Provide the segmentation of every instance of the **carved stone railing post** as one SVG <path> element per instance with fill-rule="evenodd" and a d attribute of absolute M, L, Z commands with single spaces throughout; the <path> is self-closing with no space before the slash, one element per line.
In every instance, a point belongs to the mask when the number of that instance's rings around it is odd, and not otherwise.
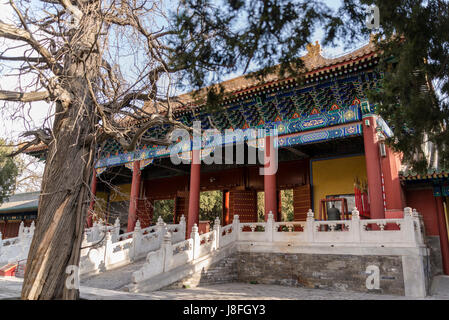
<path fill-rule="evenodd" d="M 24 228 L 24 224 L 23 220 L 20 224 L 18 234 L 18 238 L 19 236 L 20 241 L 22 241 L 25 235 L 24 232 L 25 226 Z"/>
<path fill-rule="evenodd" d="M 314 213 L 310 208 L 307 214 L 306 225 L 306 230 L 307 242 L 312 243 L 314 242 L 314 232 L 315 232 L 314 228 L 315 220 L 315 215 Z"/>
<path fill-rule="evenodd" d="M 131 259 L 135 259 L 138 257 L 141 250 L 142 235 L 140 221 L 138 220 L 137 219 L 133 233 L 132 252 L 132 254 Z"/>
<path fill-rule="evenodd" d="M 239 239 L 240 230 L 240 226 L 239 215 L 236 215 L 236 213 L 233 217 L 233 225 L 232 229 L 234 236 L 234 241 L 238 241 Z"/>
<path fill-rule="evenodd" d="M 114 223 L 112 235 L 112 240 L 114 243 L 118 241 L 120 232 L 120 219 L 118 218 L 117 217 Z"/>
<path fill-rule="evenodd" d="M 424 244 L 424 236 L 425 238 L 424 231 L 424 225 L 422 220 L 422 216 L 415 210 L 417 209 L 413 209 L 412 216 L 413 221 L 414 219 L 414 226 L 416 226 L 416 228 L 414 227 L 415 238 L 417 243 L 420 244 Z"/>
<path fill-rule="evenodd" d="M 191 237 L 193 241 L 193 258 L 194 260 L 198 258 L 199 257 L 200 247 L 200 239 L 197 225 L 195 223 L 194 226 L 192 228 Z"/>
<path fill-rule="evenodd" d="M 105 267 L 107 270 L 110 264 L 110 261 L 112 257 L 113 252 L 113 248 L 112 245 L 113 245 L 112 241 L 112 237 L 110 232 L 108 231 L 106 232 L 105 241 Z"/>
<path fill-rule="evenodd" d="M 185 239 L 186 237 L 186 222 L 185 217 L 183 214 L 180 218 L 179 224 L 180 226 L 180 232 L 182 235 L 181 239 Z"/>
<path fill-rule="evenodd" d="M 215 250 L 219 249 L 220 245 L 221 235 L 221 230 L 220 221 L 219 217 L 216 217 L 215 221 L 214 219 L 214 224 L 213 228 L 214 232 Z"/>
<path fill-rule="evenodd" d="M 97 222 L 94 222 L 93 226 L 91 230 L 91 237 L 90 241 L 93 242 L 99 240 L 100 233 L 99 226 Z"/>
<path fill-rule="evenodd" d="M 413 216 L 413 212 L 412 208 L 408 207 L 407 207 L 405 208 L 404 209 L 404 218 L 403 226 L 401 226 L 402 232 L 402 237 L 408 241 L 414 243 L 418 242 L 416 237 L 415 226 L 416 220 Z"/>
<path fill-rule="evenodd" d="M 166 225 L 163 220 L 162 217 L 159 216 L 159 217 L 156 224 L 156 231 L 157 229 L 158 237 L 160 242 L 159 246 L 161 246 L 163 241 L 164 236 L 166 233 Z"/>
<path fill-rule="evenodd" d="M 86 232 L 83 233 L 82 243 L 81 247 L 85 247 L 87 245 L 88 241 L 88 237 Z"/>
<path fill-rule="evenodd" d="M 351 221 L 351 222 L 349 226 L 349 231 L 351 232 L 352 236 L 352 241 L 355 242 L 359 243 L 361 241 L 360 226 L 360 214 L 356 207 L 355 206 L 352 212 Z"/>
<path fill-rule="evenodd" d="M 269 242 L 273 242 L 274 223 L 274 216 L 271 210 L 268 214 L 268 218 L 266 223 L 265 228 L 266 241 Z"/>
<path fill-rule="evenodd" d="M 168 232 L 164 234 L 162 245 L 163 259 L 164 267 L 163 271 L 165 272 L 170 270 L 171 263 L 173 254 L 173 250 L 171 240 L 171 234 L 172 233 Z"/>
<path fill-rule="evenodd" d="M 35 236 L 34 235 L 35 227 L 35 223 L 33 220 L 30 226 L 30 232 L 29 232 L 31 237 Z"/>

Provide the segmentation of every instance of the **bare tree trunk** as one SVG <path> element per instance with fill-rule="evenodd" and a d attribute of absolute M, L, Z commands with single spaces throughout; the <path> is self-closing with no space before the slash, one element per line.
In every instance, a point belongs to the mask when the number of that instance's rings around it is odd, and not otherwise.
<path fill-rule="evenodd" d="M 66 288 L 65 283 L 68 276 L 65 269 L 70 265 L 79 266 L 80 250 L 90 191 L 90 182 L 93 165 L 95 146 L 95 139 L 88 139 L 94 135 L 98 118 L 95 112 L 92 87 L 99 70 L 99 55 L 90 50 L 96 46 L 96 26 L 98 22 L 93 19 L 91 24 L 86 19 L 86 25 L 94 26 L 80 38 L 73 40 L 78 44 L 71 47 L 79 48 L 66 56 L 64 69 L 65 73 L 64 87 L 70 92 L 71 97 L 66 100 L 62 100 L 57 103 L 56 112 L 53 128 L 53 139 L 49 146 L 46 158 L 46 164 L 42 184 L 42 193 L 40 197 L 35 232 L 30 248 L 22 291 L 22 299 L 79 299 L 79 290 Z"/>
<path fill-rule="evenodd" d="M 77 143 L 80 128 L 88 129 L 89 120 L 77 118 L 76 107 L 70 110 L 71 115 L 55 123 L 55 132 L 59 133 L 50 145 L 43 179 L 42 192 L 39 202 L 38 215 L 35 232 L 30 249 L 22 292 L 22 299 L 76 299 L 80 296 L 78 290 L 69 290 L 64 286 L 67 275 L 65 272 L 68 265 L 78 265 L 89 190 L 89 181 L 92 170 L 92 152 L 90 147 Z"/>

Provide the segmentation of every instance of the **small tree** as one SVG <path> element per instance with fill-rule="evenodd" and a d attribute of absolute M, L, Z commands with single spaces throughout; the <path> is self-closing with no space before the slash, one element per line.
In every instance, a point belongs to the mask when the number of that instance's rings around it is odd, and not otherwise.
<path fill-rule="evenodd" d="M 2 203 L 14 192 L 16 184 L 16 180 L 19 173 L 19 169 L 15 160 L 15 159 L 9 156 L 13 151 L 13 147 L 8 147 L 4 139 L 0 139 L 0 156 L 0 204 Z"/>

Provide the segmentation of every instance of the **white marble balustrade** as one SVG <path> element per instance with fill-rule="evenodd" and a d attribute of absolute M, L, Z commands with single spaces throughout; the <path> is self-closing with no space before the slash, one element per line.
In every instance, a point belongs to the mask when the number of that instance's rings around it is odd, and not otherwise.
<path fill-rule="evenodd" d="M 173 245 L 170 234 L 166 234 L 160 249 L 149 253 L 146 258 L 146 262 L 141 269 L 133 273 L 133 282 L 138 283 L 149 279 L 163 272 L 167 272 L 184 264 L 193 263 L 215 251 L 235 243 L 252 243 L 264 246 L 269 250 L 274 244 L 278 247 L 286 246 L 318 246 L 322 245 L 360 247 L 424 247 L 422 216 L 410 208 L 404 208 L 404 219 L 391 219 L 361 220 L 358 212 L 355 207 L 350 220 L 328 221 L 316 221 L 313 212 L 309 210 L 306 221 L 300 222 L 275 222 L 271 211 L 266 222 L 248 223 L 240 223 L 238 215 L 234 215 L 233 223 L 222 227 L 217 217 L 212 231 L 205 234 L 199 235 L 196 223 L 192 229 L 191 238 Z"/>
<path fill-rule="evenodd" d="M 98 237 L 90 236 L 95 241 L 90 241 L 87 232 L 85 234 L 81 249 L 80 268 L 80 274 L 93 274 L 128 264 L 145 256 L 149 252 L 160 249 L 165 235 L 169 234 L 171 242 L 178 242 L 185 239 L 186 224 L 184 216 L 181 216 L 179 224 L 168 225 L 159 217 L 157 225 L 142 229 L 138 220 L 136 223 L 134 231 L 122 234 L 118 234 L 120 224 L 117 219 L 115 223 L 110 229 L 104 229 L 106 233 L 104 237 L 99 239 L 102 235 L 100 227 L 100 233 L 95 233 Z"/>
<path fill-rule="evenodd" d="M 2 240 L 2 235 L 0 231 L 0 265 L 14 262 L 26 259 L 28 254 L 29 249 L 33 235 L 34 235 L 35 225 L 34 220 L 29 227 L 25 227 L 23 220 L 19 227 L 18 236 L 13 238 Z"/>

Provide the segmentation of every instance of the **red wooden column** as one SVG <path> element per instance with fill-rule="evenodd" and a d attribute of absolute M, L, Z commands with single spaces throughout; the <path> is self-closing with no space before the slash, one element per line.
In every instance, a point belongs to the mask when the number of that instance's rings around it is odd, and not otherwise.
<path fill-rule="evenodd" d="M 192 151 L 192 157 L 190 179 L 189 202 L 187 225 L 187 230 L 186 232 L 187 238 L 190 238 L 190 234 L 192 230 L 193 225 L 195 224 L 199 225 L 199 213 L 200 191 L 200 171 L 201 165 L 200 154 L 200 150 L 194 148 Z"/>
<path fill-rule="evenodd" d="M 277 218 L 277 209 L 278 211 L 277 202 L 276 172 L 272 174 L 264 174 L 264 190 L 265 216 L 265 220 L 269 219 L 268 218 L 268 214 L 270 211 L 273 213 L 275 221 Z M 265 139 L 265 148 L 264 152 L 265 162 L 265 170 L 277 160 L 275 154 L 273 138 L 268 135 Z"/>
<path fill-rule="evenodd" d="M 91 189 L 90 187 L 91 193 L 91 198 L 88 212 L 87 223 L 88 228 L 92 227 L 93 223 L 93 216 L 95 204 L 96 191 L 97 187 L 97 179 L 96 170 L 94 167 L 93 172 L 93 173 L 91 181 Z"/>
<path fill-rule="evenodd" d="M 366 165 L 368 184 L 368 189 L 370 204 L 370 215 L 371 219 L 380 219 L 385 218 L 382 190 L 381 169 L 381 161 L 379 153 L 379 148 L 376 135 L 376 120 L 373 115 L 363 119 L 363 128 L 364 144 Z"/>
<path fill-rule="evenodd" d="M 137 205 L 140 189 L 141 178 L 140 161 L 135 161 L 133 164 L 133 169 L 132 182 L 130 194 L 129 208 L 128 217 L 128 223 L 127 232 L 133 231 L 137 220 Z"/>
<path fill-rule="evenodd" d="M 230 192 L 226 190 L 224 191 L 223 192 L 223 218 L 222 225 L 224 226 L 229 224 L 230 222 Z"/>
<path fill-rule="evenodd" d="M 443 272 L 445 275 L 449 275 L 449 244 L 446 224 L 445 211 L 444 213 L 443 198 L 441 197 L 435 197 L 437 212 L 438 227 L 439 231 L 440 245 L 442 257 L 443 267 Z"/>
<path fill-rule="evenodd" d="M 403 210 L 405 206 L 405 202 L 399 176 L 399 169 L 400 165 L 399 161 L 399 155 L 395 154 L 387 145 L 386 147 L 386 157 L 382 157 L 382 170 L 384 178 L 384 189 L 385 193 L 386 207 L 385 218 L 403 218 Z"/>

